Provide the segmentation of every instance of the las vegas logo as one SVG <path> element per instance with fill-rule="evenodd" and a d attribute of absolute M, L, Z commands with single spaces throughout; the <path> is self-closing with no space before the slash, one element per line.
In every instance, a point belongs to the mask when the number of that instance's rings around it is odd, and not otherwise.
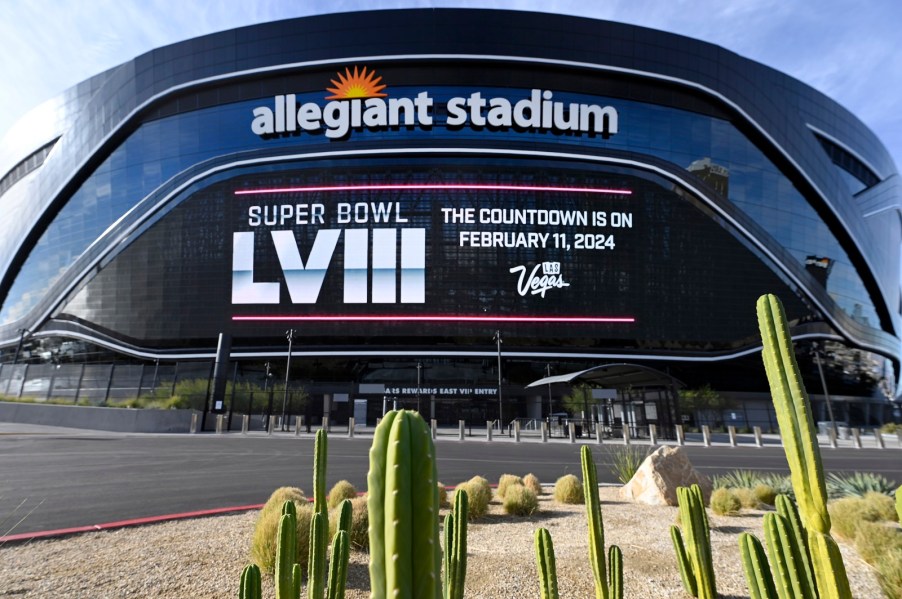
<path fill-rule="evenodd" d="M 535 295 L 539 294 L 543 299 L 547 290 L 557 288 L 570 287 L 569 283 L 565 282 L 560 272 L 560 262 L 544 262 L 535 266 L 527 276 L 527 266 L 521 265 L 510 268 L 509 272 L 519 274 L 517 289 L 518 293 L 522 296 L 529 294 Z M 541 268 L 542 274 L 538 274 Z"/>

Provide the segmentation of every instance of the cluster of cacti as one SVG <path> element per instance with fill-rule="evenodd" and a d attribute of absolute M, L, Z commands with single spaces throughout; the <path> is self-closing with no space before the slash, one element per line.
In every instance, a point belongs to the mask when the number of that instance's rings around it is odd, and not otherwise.
<path fill-rule="evenodd" d="M 307 599 L 323 599 L 326 595 L 326 555 L 329 524 L 326 501 L 325 484 L 327 460 L 327 435 L 325 429 L 316 433 L 313 474 L 314 492 L 314 503 L 309 528 L 302 532 L 307 546 Z M 302 567 L 297 561 L 299 556 L 298 546 L 300 545 L 297 501 L 304 501 L 303 494 L 297 489 L 287 487 L 276 490 L 267 505 L 275 499 L 283 499 L 277 530 L 273 564 L 275 592 L 277 599 L 299 599 L 302 586 Z M 337 531 L 333 539 L 332 554 L 328 576 L 328 599 L 343 599 L 346 582 L 352 507 L 350 501 L 346 500 L 341 503 Z M 239 593 L 241 598 L 260 598 L 260 567 L 254 564 L 245 568 L 241 577 Z M 304 514 L 310 514 L 310 509 L 305 502 L 301 508 Z M 259 550 L 264 552 L 265 546 L 261 541 Z"/>
<path fill-rule="evenodd" d="M 387 413 L 375 431 L 371 449 L 368 479 L 370 538 L 370 582 L 372 599 L 398 598 L 403 599 L 439 599 L 442 590 L 439 578 L 441 559 L 438 526 L 438 499 L 436 466 L 431 430 L 415 411 L 393 411 Z"/>
<path fill-rule="evenodd" d="M 548 530 L 544 528 L 538 528 L 535 534 L 535 547 L 540 586 L 541 599 L 559 599 L 554 550 L 552 539 Z"/>
<path fill-rule="evenodd" d="M 677 556 L 679 568 L 684 587 L 687 593 L 700 599 L 714 599 L 716 595 L 716 586 L 710 540 L 710 532 L 701 489 L 696 483 L 689 487 L 678 487 L 677 491 L 681 524 L 686 536 L 685 544 L 679 527 L 671 525 L 671 536 Z"/>
<path fill-rule="evenodd" d="M 468 496 L 464 489 L 459 489 L 455 492 L 453 510 L 446 515 L 444 522 L 444 558 L 443 599 L 463 599 L 466 574 L 467 553 Z"/>
<path fill-rule="evenodd" d="M 608 564 L 605 563 L 605 544 L 603 523 L 600 505 L 597 477 L 597 473 L 591 449 L 585 445 L 581 448 L 582 484 L 586 507 L 589 538 L 589 550 L 594 579 L 596 599 L 622 599 L 623 593 L 623 568 L 622 553 L 619 547 L 611 544 L 608 555 Z"/>
<path fill-rule="evenodd" d="M 748 582 L 754 596 L 766 597 L 840 599 L 851 598 L 851 592 L 839 549 L 830 535 L 830 519 L 827 508 L 827 493 L 810 405 L 795 358 L 791 339 L 782 305 L 774 295 L 765 295 L 758 299 L 757 313 L 763 344 L 763 358 L 791 475 L 792 485 L 799 505 L 800 519 L 788 498 L 778 499 L 778 513 L 765 515 L 765 534 L 774 567 L 772 571 L 758 541 L 749 535 L 740 536 L 740 544 Z"/>

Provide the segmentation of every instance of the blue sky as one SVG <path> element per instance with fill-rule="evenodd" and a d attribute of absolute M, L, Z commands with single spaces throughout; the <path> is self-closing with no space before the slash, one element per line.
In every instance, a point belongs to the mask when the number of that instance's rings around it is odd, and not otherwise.
<path fill-rule="evenodd" d="M 159 46 L 229 28 L 290 17 L 364 9 L 411 7 L 472 7 L 535 10 L 613 20 L 665 30 L 708 41 L 792 75 L 836 99 L 874 130 L 891 152 L 898 167 L 902 166 L 902 48 L 899 31 L 902 24 L 902 0 L 541 0 L 424 1 L 408 0 L 216 0 L 192 2 L 168 0 L 0 0 L 0 48 L 0 74 L 5 85 L 0 96 L 0 138 L 28 110 L 83 79 Z"/>

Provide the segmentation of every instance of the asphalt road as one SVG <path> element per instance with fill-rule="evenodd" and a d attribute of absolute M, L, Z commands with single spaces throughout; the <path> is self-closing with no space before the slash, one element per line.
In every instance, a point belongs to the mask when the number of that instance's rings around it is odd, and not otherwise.
<path fill-rule="evenodd" d="M 312 483 L 313 436 L 177 435 L 129 435 L 78 433 L 12 433 L 0 433 L 0 537 L 23 516 L 28 515 L 13 531 L 21 533 L 91 525 L 142 517 L 263 503 L 277 486 L 298 486 L 309 493 Z M 469 441 L 463 443 L 451 438 L 437 441 L 439 479 L 450 486 L 479 474 L 495 482 L 502 473 L 535 474 L 545 483 L 553 483 L 560 475 L 580 472 L 579 446 L 564 442 L 524 443 Z M 739 468 L 789 472 L 781 447 L 686 447 L 694 466 L 710 476 Z M 891 480 L 902 481 L 902 449 L 821 449 L 827 471 L 864 471 L 880 473 Z M 333 434 L 328 443 L 328 486 L 343 478 L 365 491 L 370 438 L 349 439 Z M 616 482 L 609 469 L 611 445 L 593 446 L 600 482 Z"/>

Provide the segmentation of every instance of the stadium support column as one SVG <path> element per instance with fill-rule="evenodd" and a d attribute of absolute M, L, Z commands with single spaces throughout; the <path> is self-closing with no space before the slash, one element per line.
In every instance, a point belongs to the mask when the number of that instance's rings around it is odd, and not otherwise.
<path fill-rule="evenodd" d="M 497 367 L 498 373 L 498 391 L 497 389 L 499 408 L 499 433 L 503 433 L 503 418 L 502 395 L 502 381 L 501 358 L 501 351 L 502 335 L 500 330 L 496 330 L 493 340 L 497 342 L 497 357 L 498 363 Z"/>

